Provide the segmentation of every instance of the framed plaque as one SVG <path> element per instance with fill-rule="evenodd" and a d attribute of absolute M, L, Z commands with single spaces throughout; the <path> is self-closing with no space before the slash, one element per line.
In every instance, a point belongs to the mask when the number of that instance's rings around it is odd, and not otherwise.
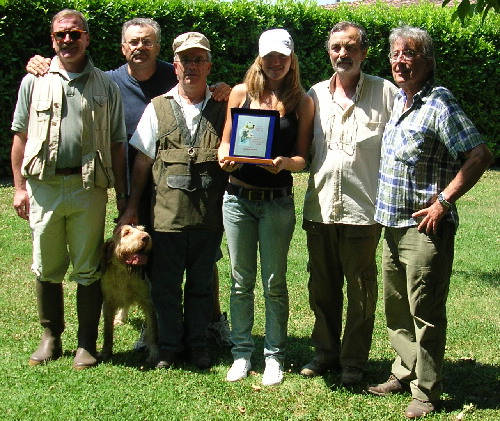
<path fill-rule="evenodd" d="M 234 161 L 240 163 L 250 163 L 264 165 L 272 165 L 271 153 L 273 140 L 276 136 L 279 125 L 280 112 L 273 110 L 264 110 L 244 108 L 231 108 L 232 128 L 229 155 L 226 160 Z"/>

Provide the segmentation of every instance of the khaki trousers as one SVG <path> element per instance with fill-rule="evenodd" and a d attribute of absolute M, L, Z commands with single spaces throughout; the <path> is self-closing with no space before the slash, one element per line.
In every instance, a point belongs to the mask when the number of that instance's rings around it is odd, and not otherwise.
<path fill-rule="evenodd" d="M 442 222 L 437 235 L 429 235 L 419 232 L 416 227 L 404 228 L 385 228 L 383 247 L 383 274 L 385 311 L 389 338 L 398 355 L 392 366 L 392 373 L 401 381 L 409 384 L 414 398 L 426 401 L 437 401 L 442 391 L 442 368 L 445 348 L 447 323 L 446 306 L 454 253 L 454 239 L 455 227 L 452 223 Z"/>
<path fill-rule="evenodd" d="M 377 224 L 369 225 L 323 224 L 304 220 L 303 227 L 307 233 L 307 244 L 309 255 L 309 299 L 311 308 L 315 315 L 315 322 L 312 334 L 312 342 L 316 350 L 316 360 L 322 363 L 334 366 L 339 364 L 343 367 L 350 366 L 365 369 L 371 345 L 377 296 L 377 271 L 375 255 L 382 227 Z M 347 305 L 345 325 L 341 343 L 343 303 L 343 293 L 344 277 L 347 283 Z"/>

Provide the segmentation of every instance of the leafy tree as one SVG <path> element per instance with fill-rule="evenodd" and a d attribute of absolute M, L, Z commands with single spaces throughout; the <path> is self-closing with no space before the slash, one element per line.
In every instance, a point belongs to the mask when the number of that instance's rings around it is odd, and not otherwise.
<path fill-rule="evenodd" d="M 470 18 L 473 14 L 482 14 L 483 22 L 486 17 L 489 11 L 492 10 L 496 13 L 500 13 L 500 0 L 477 0 L 477 2 L 471 3 L 470 0 L 462 0 L 455 11 L 452 16 L 453 20 L 460 19 L 463 25 L 469 17 Z M 442 5 L 445 6 L 452 0 L 444 0 Z"/>

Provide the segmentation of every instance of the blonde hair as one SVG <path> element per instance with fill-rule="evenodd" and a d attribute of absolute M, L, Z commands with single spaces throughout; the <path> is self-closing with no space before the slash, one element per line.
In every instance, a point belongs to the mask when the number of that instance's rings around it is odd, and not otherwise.
<path fill-rule="evenodd" d="M 277 110 L 285 114 L 295 111 L 305 91 L 300 82 L 299 62 L 296 54 L 292 51 L 290 68 L 284 79 L 278 100 Z M 248 94 L 250 98 L 259 102 L 265 88 L 266 77 L 262 69 L 262 57 L 258 56 L 250 67 L 247 72 L 244 79 Z"/>

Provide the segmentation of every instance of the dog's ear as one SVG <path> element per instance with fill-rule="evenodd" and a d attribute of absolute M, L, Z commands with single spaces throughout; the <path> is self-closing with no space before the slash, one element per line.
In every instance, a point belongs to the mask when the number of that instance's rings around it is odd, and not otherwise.
<path fill-rule="evenodd" d="M 103 245 L 102 249 L 101 270 L 104 272 L 111 261 L 113 256 L 115 245 L 114 241 L 112 239 L 108 239 Z"/>

